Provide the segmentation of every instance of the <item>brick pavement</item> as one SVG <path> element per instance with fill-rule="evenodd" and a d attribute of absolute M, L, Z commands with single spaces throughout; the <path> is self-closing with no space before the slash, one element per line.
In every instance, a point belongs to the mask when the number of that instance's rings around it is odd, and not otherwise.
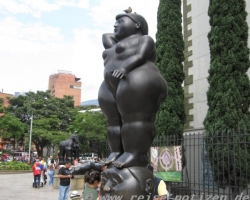
<path fill-rule="evenodd" d="M 43 187 L 40 187 L 40 189 L 34 188 L 32 187 L 33 179 L 33 174 L 31 173 L 27 173 L 23 174 L 0 174 L 0 200 L 12 200 L 16 199 L 20 200 L 57 200 L 58 198 L 58 190 L 56 189 L 50 188 L 47 184 Z M 82 191 L 78 190 L 78 194 L 82 194 Z"/>

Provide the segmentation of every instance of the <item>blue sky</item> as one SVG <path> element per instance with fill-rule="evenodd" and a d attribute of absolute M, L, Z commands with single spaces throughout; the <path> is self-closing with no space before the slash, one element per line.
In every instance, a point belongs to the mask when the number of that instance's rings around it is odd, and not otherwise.
<path fill-rule="evenodd" d="M 136 12 L 144 16 L 148 22 L 149 26 L 149 35 L 154 38 L 156 33 L 157 17 L 157 12 L 159 0 L 84 0 L 0 0 L 0 64 L 1 68 L 0 79 L 0 90 L 6 93 L 22 92 L 42 90 L 47 90 L 49 75 L 58 71 L 58 69 L 72 71 L 77 77 L 81 78 L 82 84 L 82 96 L 81 101 L 96 99 L 99 87 L 103 79 L 103 65 L 102 54 L 103 48 L 101 39 L 103 33 L 113 32 L 113 26 L 115 22 L 115 16 L 120 13 L 129 6 Z"/>

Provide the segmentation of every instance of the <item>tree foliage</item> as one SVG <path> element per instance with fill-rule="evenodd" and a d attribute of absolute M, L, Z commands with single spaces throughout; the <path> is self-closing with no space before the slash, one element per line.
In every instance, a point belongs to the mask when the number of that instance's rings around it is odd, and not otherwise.
<path fill-rule="evenodd" d="M 0 113 L 3 113 L 4 111 L 4 104 L 3 106 L 4 101 L 3 98 L 0 98 Z"/>
<path fill-rule="evenodd" d="M 80 112 L 76 115 L 76 119 L 70 124 L 69 130 L 72 131 L 77 131 L 78 135 L 79 135 L 80 145 L 80 150 L 82 153 L 86 153 L 93 152 L 92 148 L 91 147 L 91 142 L 96 141 L 94 142 L 98 142 L 98 152 L 99 156 L 105 151 L 104 147 L 101 144 L 106 141 L 106 137 L 107 125 L 106 120 L 103 114 L 99 112 L 95 112 L 87 111 L 85 112 Z"/>
<path fill-rule="evenodd" d="M 24 124 L 17 118 L 11 114 L 10 113 L 6 113 L 5 115 L 0 118 L 0 128 L 1 136 L 4 140 L 11 141 L 15 144 L 17 140 L 21 139 L 22 136 L 24 132 Z M 14 146 L 15 148 L 15 145 Z"/>
<path fill-rule="evenodd" d="M 32 141 L 35 145 L 39 156 L 43 155 L 43 148 L 47 145 L 52 143 L 55 144 L 59 144 L 60 141 L 66 139 L 71 135 L 66 131 L 71 121 L 73 121 L 76 114 L 76 110 L 74 110 L 74 104 L 73 97 L 69 96 L 64 96 L 64 98 L 60 98 L 54 97 L 47 91 L 46 92 L 40 91 L 35 92 L 29 92 L 24 95 L 20 95 L 9 100 L 10 105 L 7 110 L 12 113 L 17 117 L 25 124 L 25 132 L 29 133 L 30 131 L 31 123 L 30 119 L 33 117 Z"/>
<path fill-rule="evenodd" d="M 156 64 L 166 81 L 168 85 L 168 96 L 164 103 L 161 105 L 159 110 L 157 114 L 156 122 L 156 126 L 158 135 L 176 135 L 180 138 L 182 138 L 183 130 L 185 121 L 184 100 L 184 94 L 182 86 L 184 79 L 183 65 L 184 57 L 183 50 L 184 52 L 184 45 L 182 33 L 182 23 L 181 4 L 181 0 L 160 0 L 158 11 L 157 20 L 158 22 L 157 26 L 156 43 L 157 57 Z"/>
<path fill-rule="evenodd" d="M 211 56 L 209 74 L 208 80 L 209 84 L 209 88 L 207 92 L 208 107 L 209 107 L 204 123 L 205 128 L 208 134 L 207 141 L 207 147 L 212 165 L 214 179 L 219 187 L 233 186 L 246 187 L 250 179 L 250 174 L 247 169 L 250 163 L 250 146 L 241 145 L 247 142 L 249 143 L 249 139 L 242 130 L 245 128 L 249 129 L 250 118 L 249 117 L 250 91 L 250 84 L 247 72 L 250 66 L 249 55 L 249 50 L 247 46 L 248 34 L 248 26 L 246 20 L 246 4 L 245 0 L 219 0 L 221 1 L 210 0 L 209 11 L 211 30 L 208 35 Z M 227 133 L 222 135 L 223 131 Z M 216 157 L 213 156 L 216 151 Z"/>

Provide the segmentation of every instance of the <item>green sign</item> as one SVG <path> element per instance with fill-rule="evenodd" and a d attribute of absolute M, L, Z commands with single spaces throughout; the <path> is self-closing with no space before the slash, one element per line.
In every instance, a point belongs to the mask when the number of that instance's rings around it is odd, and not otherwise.
<path fill-rule="evenodd" d="M 164 181 L 175 182 L 181 182 L 182 180 L 182 173 L 179 171 L 175 171 L 177 172 L 154 172 L 154 175 L 159 178 L 163 179 Z"/>
<path fill-rule="evenodd" d="M 152 168 L 153 166 L 155 176 L 164 180 L 164 181 L 175 182 L 181 182 L 182 180 L 182 147 L 180 146 L 165 146 L 161 147 L 151 147 L 150 152 L 151 150 L 151 157 L 150 161 Z"/>

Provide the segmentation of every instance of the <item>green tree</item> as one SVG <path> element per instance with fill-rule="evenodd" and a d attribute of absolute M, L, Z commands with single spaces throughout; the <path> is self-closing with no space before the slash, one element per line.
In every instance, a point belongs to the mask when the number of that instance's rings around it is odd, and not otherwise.
<path fill-rule="evenodd" d="M 75 108 L 81 111 L 82 110 L 88 110 L 100 108 L 99 107 L 98 105 L 83 105 L 85 106 L 79 105 L 81 106 L 78 106 Z"/>
<path fill-rule="evenodd" d="M 166 100 L 162 103 L 156 117 L 156 126 L 157 134 L 166 136 L 170 135 L 174 135 L 178 137 L 178 138 L 182 138 L 185 120 L 184 101 L 184 94 L 182 86 L 184 79 L 183 65 L 184 57 L 183 50 L 184 52 L 184 43 L 182 33 L 182 27 L 181 0 L 160 0 L 158 9 L 157 22 L 156 46 L 157 56 L 156 64 L 166 81 L 168 85 L 168 96 Z"/>
<path fill-rule="evenodd" d="M 106 120 L 104 116 L 101 112 L 95 112 L 87 111 L 83 113 L 79 112 L 76 117 L 76 118 L 70 125 L 69 130 L 73 132 L 73 131 L 77 131 L 78 135 L 79 135 L 80 145 L 80 151 L 83 153 L 87 153 L 92 152 L 91 143 L 91 142 L 95 141 L 99 143 L 98 148 L 98 154 L 100 157 L 104 154 L 105 148 L 102 144 L 106 141 L 106 137 L 107 125 Z"/>
<path fill-rule="evenodd" d="M 0 98 L 0 113 L 3 113 L 4 112 L 4 108 L 3 103 L 4 102 L 3 99 L 4 98 Z"/>
<path fill-rule="evenodd" d="M 40 91 L 35 92 L 29 92 L 23 95 L 9 99 L 10 105 L 7 110 L 12 113 L 17 117 L 25 124 L 25 128 L 26 132 L 29 132 L 31 127 L 30 120 L 33 117 L 32 141 L 35 145 L 39 156 L 43 156 L 43 148 L 49 144 L 58 145 L 60 141 L 65 139 L 69 137 L 69 133 L 67 131 L 69 124 L 74 118 L 76 114 L 76 110 L 74 108 L 74 104 L 73 97 L 69 96 L 64 96 L 64 98 L 60 98 L 54 97 L 47 91 L 46 92 Z"/>
<path fill-rule="evenodd" d="M 239 131 L 245 128 L 249 129 L 250 117 L 249 119 L 250 91 L 250 84 L 247 72 L 250 66 L 249 55 L 249 50 L 247 46 L 248 34 L 248 26 L 246 20 L 246 4 L 245 0 L 210 0 L 209 11 L 211 30 L 208 35 L 211 56 L 209 74 L 208 78 L 209 86 L 207 93 L 208 106 L 209 108 L 204 123 L 205 128 L 207 132 L 207 147 L 212 165 L 214 181 L 217 183 L 218 187 L 232 187 L 234 195 L 239 192 L 238 187 L 246 187 L 250 179 L 250 174 L 248 169 L 250 162 L 250 145 L 244 145 L 244 143 L 249 143 L 249 138 Z"/>
<path fill-rule="evenodd" d="M 17 140 L 21 139 L 22 136 L 24 132 L 24 124 L 17 118 L 11 114 L 9 113 L 6 114 L 0 118 L 0 130 L 2 134 L 1 134 L 3 139 L 9 141 L 10 141 L 14 144 L 13 145 L 15 151 L 15 145 L 17 141 Z"/>

